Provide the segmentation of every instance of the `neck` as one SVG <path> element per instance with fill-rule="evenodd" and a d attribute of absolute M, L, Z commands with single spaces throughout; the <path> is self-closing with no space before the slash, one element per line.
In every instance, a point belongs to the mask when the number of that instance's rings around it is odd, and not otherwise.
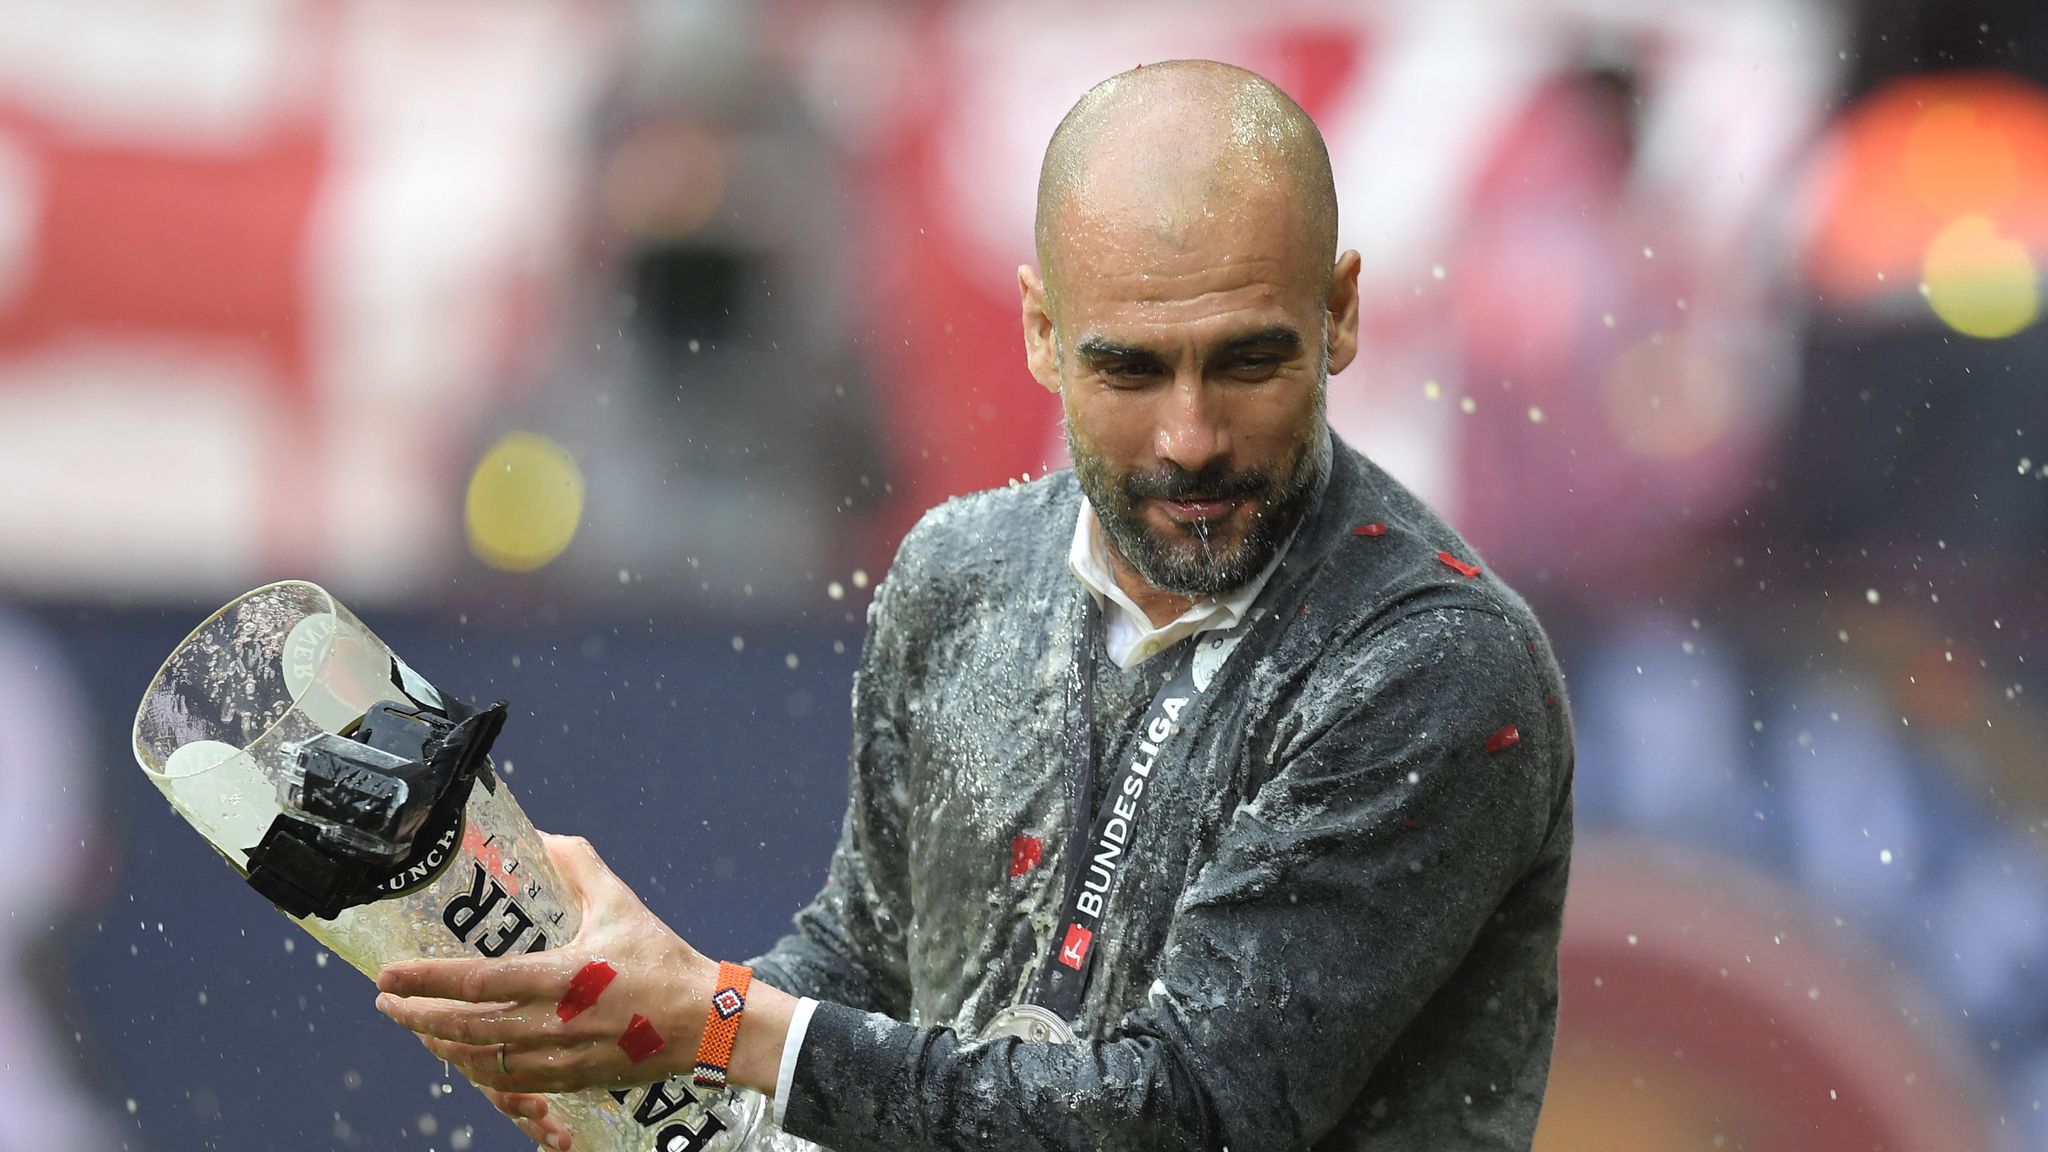
<path fill-rule="evenodd" d="M 1116 584 L 1145 614 L 1153 627 L 1161 627 L 1177 618 L 1196 602 L 1193 598 L 1161 590 L 1149 584 L 1125 561 L 1111 541 L 1107 547 Z"/>

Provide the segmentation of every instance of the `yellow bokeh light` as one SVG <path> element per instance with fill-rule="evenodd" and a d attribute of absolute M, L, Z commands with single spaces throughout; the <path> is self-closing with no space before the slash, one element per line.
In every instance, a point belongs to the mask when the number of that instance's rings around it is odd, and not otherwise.
<path fill-rule="evenodd" d="M 1953 220 L 1933 237 L 1924 256 L 1922 272 L 1923 293 L 1935 314 L 1957 332 L 1984 340 L 2008 337 L 2032 324 L 2039 312 L 2039 295 L 2036 267 L 2025 243 L 2000 234 L 1994 222 L 1983 215 L 1966 215 Z"/>
<path fill-rule="evenodd" d="M 555 559 L 569 546 L 580 522 L 585 483 L 573 456 L 556 442 L 533 433 L 514 432 L 500 439 L 483 455 L 470 478 L 465 503 L 465 521 L 470 548 L 481 562 L 496 569 L 518 572 L 534 571 Z"/>

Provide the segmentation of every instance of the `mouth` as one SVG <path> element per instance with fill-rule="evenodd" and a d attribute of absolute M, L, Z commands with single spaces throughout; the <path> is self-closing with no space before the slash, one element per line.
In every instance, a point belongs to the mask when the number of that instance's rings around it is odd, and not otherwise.
<path fill-rule="evenodd" d="M 1222 518 L 1233 512 L 1246 501 L 1242 498 L 1194 497 L 1190 498 L 1155 498 L 1154 503 L 1161 507 L 1175 520 L 1186 522 L 1208 521 Z"/>

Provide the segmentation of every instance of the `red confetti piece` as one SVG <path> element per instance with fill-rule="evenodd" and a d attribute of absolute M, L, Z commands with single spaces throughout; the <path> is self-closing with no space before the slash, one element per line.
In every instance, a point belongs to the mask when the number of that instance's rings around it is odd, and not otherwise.
<path fill-rule="evenodd" d="M 556 1006 L 558 1017 L 565 1022 L 595 1005 L 602 993 L 616 977 L 616 970 L 605 961 L 594 961 L 585 965 L 572 979 L 566 992 Z"/>
<path fill-rule="evenodd" d="M 1553 695 L 1548 695 L 1545 699 L 1546 706 L 1554 707 L 1557 703 L 1556 697 Z"/>
<path fill-rule="evenodd" d="M 1488 754 L 1496 754 L 1519 743 L 1520 737 L 1516 724 L 1508 724 L 1490 736 L 1486 742 L 1485 749 Z"/>
<path fill-rule="evenodd" d="M 632 1063 L 637 1064 L 650 1058 L 665 1048 L 665 1042 L 648 1018 L 637 1013 L 632 1016 L 628 1026 L 616 1042 L 627 1055 Z"/>
<path fill-rule="evenodd" d="M 1436 557 L 1441 563 L 1469 579 L 1478 577 L 1481 573 L 1481 569 L 1464 562 L 1447 552 L 1439 551 Z"/>
<path fill-rule="evenodd" d="M 1009 874 L 1012 879 L 1023 875 L 1040 862 L 1042 857 L 1042 843 L 1037 837 L 1019 835 L 1013 839 L 1010 860 Z"/>
<path fill-rule="evenodd" d="M 1378 537 L 1384 535 L 1386 531 L 1386 525 L 1381 522 L 1375 522 L 1356 526 L 1351 530 L 1354 535 L 1370 537 Z"/>

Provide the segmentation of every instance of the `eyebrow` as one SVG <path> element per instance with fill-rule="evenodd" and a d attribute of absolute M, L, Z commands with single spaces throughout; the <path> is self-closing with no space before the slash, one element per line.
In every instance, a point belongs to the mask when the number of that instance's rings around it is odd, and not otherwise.
<path fill-rule="evenodd" d="M 1211 351 L 1209 359 L 1256 349 L 1264 349 L 1291 355 L 1302 349 L 1303 341 L 1298 331 L 1287 325 L 1275 325 L 1229 339 Z M 1148 347 L 1123 344 L 1099 335 L 1089 335 L 1076 342 L 1076 355 L 1089 362 L 1121 360 L 1161 359 L 1159 353 Z"/>

